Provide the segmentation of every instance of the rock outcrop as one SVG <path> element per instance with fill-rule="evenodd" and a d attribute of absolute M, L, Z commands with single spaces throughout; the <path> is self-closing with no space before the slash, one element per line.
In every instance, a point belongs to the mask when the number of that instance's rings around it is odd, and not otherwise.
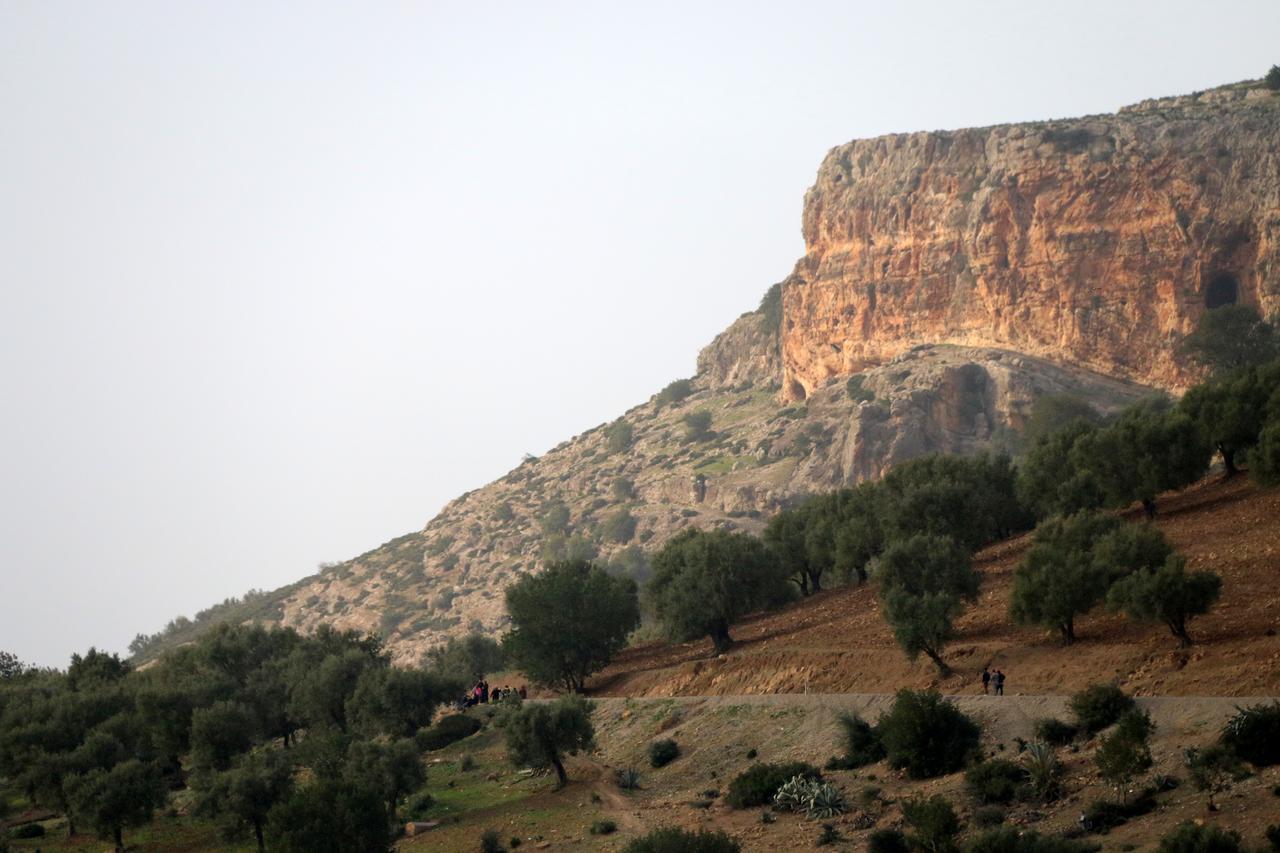
<path fill-rule="evenodd" d="M 1208 307 L 1239 300 L 1270 314 L 1280 308 L 1280 96 L 1249 83 L 1193 96 L 1145 102 L 1115 115 L 944 132 L 921 132 L 854 141 L 830 151 L 805 199 L 803 229 L 807 250 L 783 288 L 782 354 L 785 396 L 800 400 L 831 377 L 856 373 L 924 342 L 1009 348 L 1176 390 L 1194 378 L 1176 356 L 1175 345 Z"/>
<path fill-rule="evenodd" d="M 777 327 L 766 312 L 750 312 L 744 314 L 700 352 L 697 359 L 697 375 L 713 387 L 728 387 L 748 383 L 764 386 L 778 381 L 781 374 L 781 358 Z"/>

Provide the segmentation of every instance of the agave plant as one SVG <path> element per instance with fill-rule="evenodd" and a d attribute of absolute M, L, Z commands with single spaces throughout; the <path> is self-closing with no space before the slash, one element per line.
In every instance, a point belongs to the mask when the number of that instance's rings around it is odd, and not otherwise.
<path fill-rule="evenodd" d="M 781 810 L 798 812 L 807 810 L 815 789 L 820 784 L 802 775 L 796 775 L 786 782 L 779 788 L 774 797 L 775 805 Z"/>
<path fill-rule="evenodd" d="M 1028 783 L 1038 800 L 1042 802 L 1049 802 L 1057 798 L 1060 792 L 1063 769 L 1052 746 L 1042 742 L 1028 743 L 1021 762 L 1028 773 Z"/>
<path fill-rule="evenodd" d="M 626 790 L 637 790 L 640 786 L 641 773 L 636 768 L 621 768 L 616 771 L 615 776 L 616 782 L 619 788 Z"/>
<path fill-rule="evenodd" d="M 847 806 L 845 798 L 840 789 L 830 783 L 813 783 L 809 800 L 806 807 L 807 816 L 811 819 L 828 819 L 845 813 Z"/>

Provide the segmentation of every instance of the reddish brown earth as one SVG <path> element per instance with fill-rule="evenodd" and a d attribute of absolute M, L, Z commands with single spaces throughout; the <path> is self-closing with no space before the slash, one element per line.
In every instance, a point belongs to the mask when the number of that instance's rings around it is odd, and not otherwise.
<path fill-rule="evenodd" d="M 958 636 L 945 653 L 956 675 L 942 680 L 928 661 L 907 662 L 881 617 L 872 587 L 848 587 L 825 592 L 779 611 L 750 618 L 733 627 L 737 645 L 723 656 L 714 657 L 709 640 L 683 644 L 649 643 L 626 650 L 592 685 L 592 692 L 605 696 L 670 696 L 781 693 L 882 693 L 908 687 L 935 686 L 951 694 L 981 692 L 977 677 L 984 664 L 1001 668 L 1008 674 L 1008 694 L 1065 694 L 1097 681 L 1114 680 L 1136 695 L 1263 696 L 1280 694 L 1280 490 L 1260 490 L 1242 476 L 1224 482 L 1214 477 L 1162 500 L 1157 526 L 1188 559 L 1190 569 L 1213 569 L 1223 577 L 1222 598 L 1211 613 L 1190 623 L 1196 646 L 1182 651 L 1163 625 L 1137 624 L 1100 608 L 1077 621 L 1078 643 L 1066 649 L 1048 631 L 1011 624 L 1007 612 L 1014 568 L 1027 547 L 1029 535 L 999 543 L 979 553 L 976 565 L 984 575 L 981 599 L 958 620 Z M 1127 514 L 1133 523 L 1143 523 L 1135 512 Z"/>

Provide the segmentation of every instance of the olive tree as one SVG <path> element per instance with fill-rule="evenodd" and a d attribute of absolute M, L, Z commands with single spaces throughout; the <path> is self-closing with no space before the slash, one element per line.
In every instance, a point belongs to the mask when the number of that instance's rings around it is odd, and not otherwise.
<path fill-rule="evenodd" d="M 935 664 L 941 674 L 946 675 L 951 671 L 941 656 L 946 644 L 952 637 L 954 620 L 962 612 L 965 601 L 976 601 L 980 580 L 972 568 L 969 552 L 948 537 L 919 534 L 889 546 L 876 563 L 873 575 L 879 584 L 882 610 L 899 644 L 912 660 L 922 653 Z"/>
<path fill-rule="evenodd" d="M 1261 319 L 1255 310 L 1247 306 L 1235 304 L 1207 310 L 1201 317 L 1195 330 L 1184 338 L 1179 346 L 1181 352 L 1215 373 L 1221 374 L 1245 367 L 1260 365 L 1280 355 L 1280 341 L 1273 326 Z"/>
<path fill-rule="evenodd" d="M 701 636 L 710 636 L 717 652 L 723 652 L 733 644 L 729 625 L 742 616 L 786 601 L 789 593 L 786 577 L 775 556 L 759 539 L 742 533 L 687 529 L 669 541 L 653 558 L 654 573 L 646 589 L 655 614 L 672 640 L 685 641 Z"/>
<path fill-rule="evenodd" d="M 72 780 L 69 790 L 72 808 L 81 820 L 95 829 L 101 836 L 113 839 L 116 851 L 120 853 L 125 850 L 122 836 L 125 828 L 140 826 L 150 822 L 155 810 L 165 804 L 166 792 L 160 774 L 154 766 L 135 759 L 129 759 L 109 769 L 95 769 Z"/>
<path fill-rule="evenodd" d="M 1140 570 L 1118 580 L 1110 589 L 1107 596 L 1108 610 L 1121 611 L 1135 620 L 1164 623 L 1183 648 L 1193 644 L 1186 625 L 1189 619 L 1207 613 L 1220 596 L 1221 579 L 1216 573 L 1209 571 L 1186 572 L 1186 559 L 1173 555 L 1157 568 Z"/>
<path fill-rule="evenodd" d="M 1267 422 L 1268 404 L 1280 383 L 1280 362 L 1260 368 L 1249 367 L 1217 380 L 1203 383 L 1190 389 L 1178 405 L 1198 426 L 1207 440 L 1221 456 L 1227 478 L 1238 472 L 1236 463 L 1239 455 L 1257 445 L 1262 431 Z"/>
<path fill-rule="evenodd" d="M 504 650 L 514 663 L 534 682 L 543 685 L 559 685 L 570 691 L 580 692 L 588 676 L 607 665 L 614 654 L 624 646 L 628 635 L 639 623 L 640 617 L 636 584 L 628 578 L 611 576 L 602 568 L 586 561 L 565 561 L 551 564 L 540 574 L 524 576 L 506 589 L 507 611 L 514 625 L 503 641 Z"/>
<path fill-rule="evenodd" d="M 270 809 L 291 795 L 293 787 L 293 767 L 284 752 L 270 750 L 261 750 L 241 756 L 228 771 L 198 774 L 192 779 L 196 792 L 196 813 L 221 820 L 224 835 L 232 839 L 251 831 L 260 851 L 265 849 L 264 832 Z"/>
<path fill-rule="evenodd" d="M 1009 615 L 1019 624 L 1039 624 L 1060 631 L 1064 645 L 1075 642 L 1075 617 L 1090 610 L 1104 598 L 1110 576 L 1109 569 L 1094 559 L 1093 548 L 1098 540 L 1117 529 L 1121 522 L 1111 516 L 1095 512 L 1084 512 L 1072 516 L 1052 518 L 1037 527 L 1030 549 L 1015 570 Z"/>
<path fill-rule="evenodd" d="M 590 719 L 592 704 L 579 696 L 564 696 L 551 703 L 526 703 L 507 711 L 503 721 L 509 758 L 518 766 L 553 767 L 557 774 L 558 786 L 563 787 L 569 780 L 563 764 L 563 756 L 594 747 L 594 728 Z"/>

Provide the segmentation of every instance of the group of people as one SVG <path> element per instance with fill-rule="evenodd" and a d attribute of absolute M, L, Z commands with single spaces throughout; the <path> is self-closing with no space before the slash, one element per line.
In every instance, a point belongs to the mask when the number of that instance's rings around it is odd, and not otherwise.
<path fill-rule="evenodd" d="M 517 688 L 505 686 L 491 689 L 487 680 L 481 679 L 469 690 L 464 699 L 463 706 L 468 708 L 481 704 L 496 703 L 511 695 L 517 695 L 522 699 L 528 698 L 526 688 L 523 684 Z"/>
<path fill-rule="evenodd" d="M 981 675 L 981 680 L 984 694 L 988 694 L 993 687 L 995 695 L 1004 695 L 1004 688 L 1006 677 L 1004 673 L 998 668 L 993 672 L 985 665 Z"/>

